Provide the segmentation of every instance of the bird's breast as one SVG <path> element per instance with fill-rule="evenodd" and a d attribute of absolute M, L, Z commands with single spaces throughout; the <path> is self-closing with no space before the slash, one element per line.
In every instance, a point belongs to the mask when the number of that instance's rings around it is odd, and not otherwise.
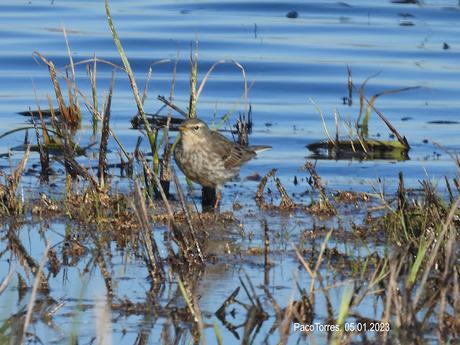
<path fill-rule="evenodd" d="M 214 152 L 209 145 L 200 145 L 188 144 L 180 141 L 177 145 L 174 153 L 177 164 L 184 174 L 191 180 L 204 186 L 215 187 L 223 184 L 237 175 L 238 171 L 234 169 L 227 169 L 221 156 Z"/>

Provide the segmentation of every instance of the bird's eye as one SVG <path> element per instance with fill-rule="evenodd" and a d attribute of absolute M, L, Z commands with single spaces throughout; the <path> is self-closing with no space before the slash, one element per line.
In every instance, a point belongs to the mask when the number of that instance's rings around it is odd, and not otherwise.
<path fill-rule="evenodd" d="M 195 131 L 199 130 L 199 126 L 197 124 L 195 127 L 194 125 L 194 130 L 197 130 Z"/>

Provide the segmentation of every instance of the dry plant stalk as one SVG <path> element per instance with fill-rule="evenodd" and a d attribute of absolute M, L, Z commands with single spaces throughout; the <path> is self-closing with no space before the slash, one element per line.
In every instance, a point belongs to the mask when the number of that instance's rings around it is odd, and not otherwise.
<path fill-rule="evenodd" d="M 269 273 L 271 265 L 270 260 L 270 247 L 269 230 L 267 221 L 264 218 L 263 222 L 264 236 L 264 281 L 265 285 L 269 286 Z"/>
<path fill-rule="evenodd" d="M 239 118 L 237 119 L 236 128 L 238 136 L 238 143 L 243 146 L 248 146 L 249 144 L 249 134 L 251 133 L 252 129 L 252 108 L 250 105 L 248 115 L 244 114 L 243 115 L 239 114 Z"/>
<path fill-rule="evenodd" d="M 23 212 L 23 202 L 16 194 L 17 189 L 19 185 L 21 178 L 26 166 L 30 153 L 30 145 L 28 145 L 26 150 L 22 159 L 15 169 L 10 175 L 6 175 L 3 171 L 0 170 L 0 175 L 4 175 L 5 180 L 5 184 L 0 184 L 0 217 L 2 214 L 13 215 L 17 215 Z"/>
<path fill-rule="evenodd" d="M 190 90 L 189 109 L 188 118 L 197 118 L 196 112 L 197 94 L 196 89 L 198 73 L 198 44 L 199 43 L 195 42 L 195 51 L 190 51 L 190 64 L 191 68 L 190 81 Z"/>
<path fill-rule="evenodd" d="M 327 196 L 326 190 L 324 186 L 321 181 L 321 177 L 319 175 L 316 171 L 315 166 L 311 162 L 307 162 L 304 166 L 303 169 L 308 171 L 311 176 L 309 183 L 313 189 L 318 191 L 320 197 L 318 203 L 314 203 L 310 206 L 310 210 L 315 213 L 319 213 L 329 215 L 333 215 L 337 212 L 335 208 L 329 200 Z"/>
<path fill-rule="evenodd" d="M 255 199 L 258 206 L 262 209 L 271 209 L 290 210 L 294 210 L 302 207 L 294 203 L 287 193 L 284 187 L 279 179 L 275 177 L 276 169 L 272 169 L 271 171 L 264 176 L 259 184 L 256 194 Z M 272 204 L 268 204 L 265 200 L 263 195 L 266 186 L 270 177 L 274 179 L 275 184 L 281 197 L 281 203 L 277 206 Z"/>
<path fill-rule="evenodd" d="M 70 81 L 67 77 L 65 78 L 68 88 L 69 105 L 67 106 L 65 102 L 62 94 L 62 90 L 59 82 L 57 78 L 57 71 L 55 67 L 53 62 L 46 59 L 42 54 L 38 52 L 34 52 L 34 55 L 38 56 L 48 67 L 53 86 L 55 92 L 56 98 L 58 104 L 60 117 L 60 121 L 64 123 L 71 128 L 76 128 L 79 124 L 81 120 L 81 112 L 76 97 L 77 91 L 75 87 L 75 83 Z"/>
<path fill-rule="evenodd" d="M 115 77 L 115 73 L 112 71 L 112 77 L 104 111 L 103 118 L 101 133 L 99 153 L 98 174 L 99 180 L 99 184 L 104 188 L 104 183 L 107 170 L 107 162 L 106 155 L 108 143 L 110 124 L 111 104 Z"/>
<path fill-rule="evenodd" d="M 11 280 L 14 273 L 15 273 L 13 269 L 12 270 L 11 266 L 7 275 L 2 281 L 0 284 L 0 294 L 4 291 L 5 291 L 9 284 Z"/>
<path fill-rule="evenodd" d="M 93 68 L 91 71 L 91 66 L 89 62 L 86 67 L 87 74 L 89 78 L 91 86 L 93 104 L 92 105 L 92 122 L 93 136 L 96 136 L 98 124 L 98 118 L 99 112 L 98 108 L 97 87 L 97 61 L 95 53 L 93 59 Z"/>
<path fill-rule="evenodd" d="M 148 120 L 144 110 L 141 98 L 137 84 L 130 64 L 116 30 L 112 20 L 112 14 L 111 16 L 108 0 L 105 0 L 105 8 L 108 24 L 112 34 L 112 37 L 119 53 L 120 57 L 122 61 L 129 79 L 131 87 L 138 111 L 141 116 L 143 120 L 150 146 L 151 150 L 154 160 L 154 172 L 157 173 L 158 171 L 158 159 L 157 136 L 157 131 L 153 131 Z"/>
<path fill-rule="evenodd" d="M 194 245 L 194 249 L 193 251 L 197 253 L 201 263 L 203 264 L 205 262 L 203 252 L 200 245 L 197 232 L 196 232 L 189 212 L 186 204 L 185 197 L 178 178 L 173 168 L 171 166 L 172 173 L 176 188 L 180 201 L 182 209 L 186 217 L 187 222 L 190 232 L 190 236 L 192 241 Z M 203 228 L 201 233 L 201 237 L 207 237 L 207 233 Z"/>
<path fill-rule="evenodd" d="M 165 193 L 168 198 L 170 195 L 170 182 L 172 178 L 171 169 L 170 170 L 171 163 L 171 159 L 173 146 L 170 142 L 169 134 L 169 130 L 172 118 L 172 113 L 170 109 L 168 109 L 168 114 L 167 118 L 166 123 L 163 130 L 163 137 L 164 147 L 163 154 L 160 165 L 160 182 Z M 174 97 L 174 93 L 177 73 L 177 66 L 179 57 L 178 55 L 173 66 L 172 76 L 169 99 L 172 103 Z M 148 83 L 147 81 L 146 88 L 147 88 Z M 146 95 L 146 93 L 143 94 Z"/>
<path fill-rule="evenodd" d="M 191 262 L 194 262 L 193 255 L 196 251 L 202 264 L 205 261 L 201 249 L 201 247 L 197 241 L 195 231 L 190 231 L 195 251 L 189 241 L 189 235 L 183 231 L 183 227 L 180 227 L 176 222 L 174 213 L 172 209 L 158 177 L 152 172 L 143 155 L 139 151 L 139 159 L 143 165 L 147 178 L 146 180 L 153 180 L 158 187 L 160 195 L 163 201 L 167 211 L 169 223 L 169 229 L 171 229 L 173 234 L 173 238 L 179 249 L 182 256 Z M 189 226 L 193 229 L 192 221 L 187 211 L 186 205 L 184 208 L 184 201 L 182 201 L 182 205 Z M 178 190 L 182 191 L 179 184 Z M 176 176 L 173 171 L 173 177 Z M 182 193 L 182 200 L 184 200 Z"/>
<path fill-rule="evenodd" d="M 165 273 L 162 261 L 157 244 L 152 235 L 152 232 L 143 195 L 140 186 L 136 180 L 134 190 L 135 201 L 134 208 L 141 229 L 141 239 L 145 254 L 143 257 L 148 269 L 152 281 L 157 281 L 159 278 L 162 282 L 165 277 Z"/>
<path fill-rule="evenodd" d="M 32 120 L 35 131 L 40 160 L 41 168 L 40 179 L 43 181 L 48 181 L 48 178 L 51 172 L 49 157 L 48 152 L 44 152 L 46 151 L 41 141 L 40 136 L 37 125 L 32 114 Z M 42 127 L 45 130 L 42 130 L 45 139 L 45 143 L 47 137 L 49 142 L 49 140 L 44 123 L 42 114 L 39 108 L 39 110 Z"/>
<path fill-rule="evenodd" d="M 167 142 L 166 141 L 164 148 L 162 159 L 160 165 L 160 182 L 164 191 L 165 191 L 166 196 L 169 197 L 170 195 L 169 191 L 170 189 L 170 182 L 172 178 L 171 163 L 171 153 L 172 145 Z M 168 136 L 169 135 L 165 134 L 166 137 L 169 142 Z"/>

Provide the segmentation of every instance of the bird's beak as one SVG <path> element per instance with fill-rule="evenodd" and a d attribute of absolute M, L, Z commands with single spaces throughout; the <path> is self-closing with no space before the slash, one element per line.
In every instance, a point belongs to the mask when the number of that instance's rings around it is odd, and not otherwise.
<path fill-rule="evenodd" d="M 180 132 L 185 132 L 187 130 L 187 126 L 186 128 L 185 124 L 182 124 L 178 127 Z"/>

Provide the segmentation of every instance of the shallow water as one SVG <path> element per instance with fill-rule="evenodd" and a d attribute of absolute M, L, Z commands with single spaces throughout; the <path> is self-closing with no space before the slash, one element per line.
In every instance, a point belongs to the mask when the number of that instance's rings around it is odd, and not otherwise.
<path fill-rule="evenodd" d="M 245 228 L 255 232 L 254 246 L 261 243 L 260 216 L 254 210 L 253 198 L 258 182 L 248 181 L 244 178 L 256 172 L 262 175 L 274 168 L 290 193 L 309 189 L 304 181 L 299 188 L 293 185 L 294 175 L 304 179 L 308 175 L 300 170 L 311 154 L 304 146 L 326 137 L 318 113 L 310 99 L 319 105 L 324 114 L 330 133 L 334 132 L 333 110 L 337 110 L 344 121 L 356 118 L 359 107 L 358 95 L 354 93 L 353 108 L 342 104 L 342 98 L 347 96 L 347 65 L 351 69 L 356 85 L 378 72 L 365 89 L 368 97 L 386 90 L 415 86 L 420 89 L 380 97 L 375 105 L 409 141 L 412 148 L 407 161 L 385 160 L 317 160 L 316 168 L 330 190 L 340 189 L 370 191 L 383 180 L 385 190 L 391 194 L 397 187 L 398 172 L 403 170 L 407 186 L 417 188 L 421 179 L 439 179 L 457 174 L 451 158 L 437 144 L 452 152 L 460 149 L 460 66 L 460 9 L 457 1 L 423 1 L 421 5 L 404 5 L 383 1 L 312 2 L 238 1 L 131 1 L 111 1 L 113 19 L 139 83 L 143 85 L 150 63 L 164 59 L 171 61 L 154 66 L 154 73 L 146 106 L 148 112 L 155 112 L 162 106 L 155 96 L 169 94 L 174 61 L 179 54 L 174 96 L 176 104 L 185 109 L 188 103 L 189 81 L 188 59 L 191 42 L 198 40 L 200 80 L 214 62 L 225 59 L 238 61 L 244 66 L 250 88 L 249 99 L 253 111 L 254 129 L 250 144 L 267 144 L 274 147 L 242 169 L 240 180 L 225 187 L 223 210 L 229 210 L 235 200 L 244 206 L 237 215 L 243 219 Z M 86 60 L 93 56 L 121 64 L 105 19 L 103 3 L 89 0 L 69 1 L 4 1 L 0 5 L 0 133 L 22 126 L 27 120 L 15 113 L 39 106 L 47 108 L 46 95 L 53 92 L 45 64 L 37 64 L 31 56 L 37 50 L 58 67 L 66 66 L 68 59 L 62 26 L 66 27 L 74 61 Z M 68 301 L 55 317 L 58 329 L 39 323 L 34 326 L 36 334 L 48 343 L 65 343 L 75 321 L 74 312 L 79 302 L 92 306 L 95 300 L 104 296 L 104 283 L 97 269 L 84 284 L 78 276 L 86 264 L 83 259 L 76 267 L 70 267 L 53 279 L 53 298 Z M 242 97 L 244 88 L 241 71 L 232 63 L 218 66 L 207 82 L 198 104 L 198 115 L 209 122 L 229 112 L 232 124 L 247 107 Z M 255 255 L 253 266 L 225 256 L 202 277 L 200 302 L 207 324 L 216 321 L 213 314 L 221 303 L 239 284 L 238 277 L 246 272 L 256 285 L 262 282 L 261 257 Z M 111 268 L 117 278 L 117 296 L 127 296 L 134 301 L 144 299 L 147 282 L 143 263 L 114 247 Z M 127 78 L 118 71 L 112 105 L 112 126 L 122 142 L 130 149 L 134 148 L 139 132 L 130 129 L 130 119 L 136 111 Z M 292 255 L 280 249 L 271 277 L 270 285 L 280 301 L 287 301 L 294 292 L 295 280 L 307 279 L 303 273 L 297 273 L 298 263 Z M 113 344 L 131 344 L 141 330 L 152 330 L 152 343 L 161 332 L 163 319 L 154 325 L 141 314 L 127 317 L 119 316 L 113 322 Z M 302 230 L 312 228 L 312 219 L 302 214 L 282 217 L 268 213 L 271 233 L 288 234 L 289 241 L 298 241 Z M 21 227 L 20 236 L 31 255 L 38 260 L 44 248 L 44 237 L 35 225 Z M 94 335 L 94 311 L 91 307 L 76 320 L 82 343 L 87 343 Z M 0 296 L 0 320 L 23 306 L 27 298 L 18 303 L 12 290 Z M 101 99 L 110 82 L 111 68 L 98 64 L 98 87 Z M 372 136 L 387 140 L 390 132 L 373 113 L 369 130 Z M 0 154 L 23 143 L 23 132 L 0 139 Z M 46 235 L 53 245 L 59 244 L 66 229 L 65 224 L 53 223 Z M 36 193 L 36 175 L 24 176 L 23 184 L 25 193 Z M 84 66 L 77 68 L 78 83 L 89 96 L 90 91 Z M 81 135 L 84 143 L 91 134 L 88 116 Z M 8 263 L 4 255 L 0 260 L 0 278 L 6 274 Z M 233 336 L 220 325 L 226 345 L 234 342 Z M 256 343 L 262 341 L 271 326 L 270 322 L 263 327 Z M 116 145 L 110 141 L 113 161 L 118 159 Z M 0 156 L 0 168 L 9 167 L 10 161 Z M 317 344 L 328 342 L 320 331 L 317 335 Z M 338 304 L 343 291 L 336 288 L 334 297 Z M 289 11 L 298 11 L 295 19 L 285 17 Z M 452 121 L 452 124 L 430 124 L 429 121 Z M 207 327 L 208 339 L 214 339 L 214 330 Z M 12 158 L 13 163 L 23 155 L 17 151 Z M 242 323 L 243 312 L 234 323 Z M 32 154 L 32 160 L 38 163 L 38 155 Z M 366 313 L 375 313 L 370 304 Z M 340 126 L 341 135 L 347 131 Z M 147 149 L 147 139 L 142 146 Z"/>

